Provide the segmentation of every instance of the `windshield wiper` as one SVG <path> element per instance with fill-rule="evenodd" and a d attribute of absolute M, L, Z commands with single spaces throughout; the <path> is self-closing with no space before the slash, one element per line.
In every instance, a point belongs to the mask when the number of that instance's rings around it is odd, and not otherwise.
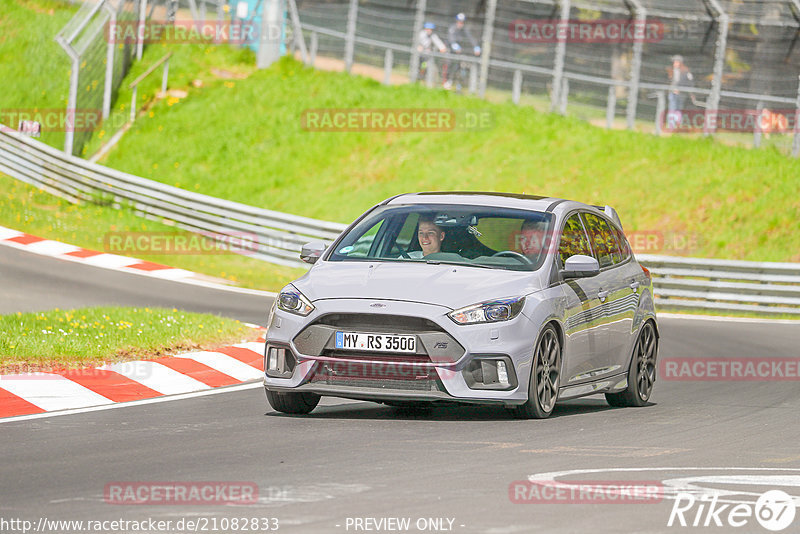
<path fill-rule="evenodd" d="M 431 259 L 429 260 L 425 260 L 427 264 L 436 265 L 442 264 L 463 266 L 483 268 L 487 269 L 491 269 L 492 267 L 484 265 L 478 264 L 458 262 L 453 261 L 439 260 L 435 260 Z"/>

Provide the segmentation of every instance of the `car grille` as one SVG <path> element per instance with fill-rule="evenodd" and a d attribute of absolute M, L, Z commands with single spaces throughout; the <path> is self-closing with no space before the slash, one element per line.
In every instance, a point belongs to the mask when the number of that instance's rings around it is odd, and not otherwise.
<path fill-rule="evenodd" d="M 321 362 L 310 379 L 310 383 L 337 386 L 391 390 L 414 391 L 444 391 L 440 386 L 437 373 L 433 370 L 410 366 L 401 367 L 388 364 L 341 365 L 336 363 Z"/>

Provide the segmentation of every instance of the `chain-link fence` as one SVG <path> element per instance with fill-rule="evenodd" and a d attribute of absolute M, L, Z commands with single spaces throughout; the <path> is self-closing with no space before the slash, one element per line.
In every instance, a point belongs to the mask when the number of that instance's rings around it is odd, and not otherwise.
<path fill-rule="evenodd" d="M 309 45 L 309 61 L 320 61 L 322 57 L 341 59 L 348 71 L 354 62 L 384 67 L 387 72 L 405 72 L 412 81 L 424 76 L 428 84 L 446 84 L 454 67 L 461 73 L 463 88 L 483 95 L 488 91 L 510 91 L 514 102 L 542 103 L 554 111 L 580 110 L 580 115 L 611 126 L 644 127 L 646 120 L 658 134 L 665 128 L 678 132 L 746 132 L 757 146 L 764 134 L 796 134 L 800 64 L 800 0 L 402 0 L 298 0 L 304 41 Z M 480 46 L 480 54 L 466 41 L 456 50 L 447 39 L 458 12 L 466 15 L 466 26 Z M 425 23 L 436 24 L 434 31 L 448 46 L 446 52 L 418 48 Z M 783 135 L 784 145 L 796 156 L 800 150 L 798 135 Z"/>

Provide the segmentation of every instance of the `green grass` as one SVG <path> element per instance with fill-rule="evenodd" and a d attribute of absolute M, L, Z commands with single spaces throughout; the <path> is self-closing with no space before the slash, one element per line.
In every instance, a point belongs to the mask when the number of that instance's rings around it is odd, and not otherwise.
<path fill-rule="evenodd" d="M 94 250 L 104 251 L 106 234 L 110 232 L 174 232 L 178 230 L 171 226 L 139 217 L 129 210 L 91 204 L 74 205 L 0 173 L 0 225 L 19 230 L 41 237 L 60 241 Z M 275 265 L 238 254 L 192 255 L 184 254 L 162 255 L 147 255 L 122 252 L 121 254 L 225 279 L 244 287 L 274 291 L 281 289 L 285 284 L 301 275 L 305 270 Z"/>
<path fill-rule="evenodd" d="M 19 313 L 0 316 L 0 369 L 4 372 L 70 368 L 146 358 L 154 358 L 192 349 L 220 347 L 255 337 L 254 331 L 237 321 L 208 314 L 191 313 L 175 309 L 112 307 L 89 307 L 71 310 L 58 310 L 36 313 Z"/>
<path fill-rule="evenodd" d="M 176 186 L 261 207 L 347 223 L 375 202 L 401 192 L 425 190 L 486 190 L 542 194 L 616 206 L 628 231 L 697 236 L 698 246 L 684 253 L 695 256 L 772 261 L 800 261 L 800 201 L 798 194 L 800 162 L 786 158 L 775 149 L 751 150 L 723 145 L 711 139 L 661 138 L 629 131 L 606 131 L 575 119 L 546 114 L 507 103 L 493 103 L 418 86 L 386 87 L 372 80 L 310 69 L 288 58 L 245 79 L 192 88 L 181 102 L 158 102 L 135 124 L 104 162 L 110 166 Z M 483 131 L 433 132 L 307 132 L 300 127 L 304 109 L 331 108 L 441 108 L 487 110 L 494 116 L 494 127 Z"/>
<path fill-rule="evenodd" d="M 67 55 L 54 40 L 55 35 L 69 20 L 78 8 L 65 1 L 51 0 L 3 0 L 0 12 L 0 78 L 2 85 L 0 92 L 0 110 L 66 109 L 68 96 L 70 63 Z M 63 148 L 64 132 L 44 130 L 40 140 L 58 148 Z M 0 122 L 7 122 L 10 116 L 3 113 L 0 117 Z M 16 129 L 18 124 L 5 124 Z"/>

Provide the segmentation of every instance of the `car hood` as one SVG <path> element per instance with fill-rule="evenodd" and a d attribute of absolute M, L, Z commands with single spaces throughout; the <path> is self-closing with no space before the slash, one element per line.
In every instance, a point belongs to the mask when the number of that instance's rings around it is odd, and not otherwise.
<path fill-rule="evenodd" d="M 293 283 L 311 301 L 326 299 L 373 299 L 407 301 L 438 305 L 456 309 L 487 300 L 525 295 L 541 289 L 540 274 L 536 272 L 526 272 L 479 268 L 456 265 L 416 263 L 372 262 L 329 262 L 325 261 L 314 266 L 305 276 Z"/>

